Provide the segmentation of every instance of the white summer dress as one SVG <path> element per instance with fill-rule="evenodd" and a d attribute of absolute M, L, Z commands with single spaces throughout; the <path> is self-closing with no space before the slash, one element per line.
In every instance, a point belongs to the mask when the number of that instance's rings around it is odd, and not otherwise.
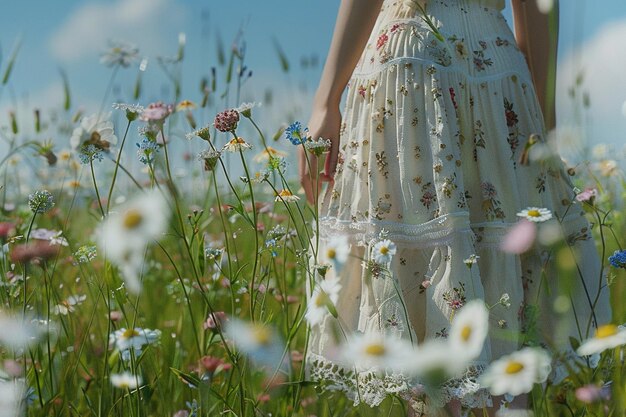
<path fill-rule="evenodd" d="M 340 136 L 339 160 L 333 186 L 322 197 L 319 219 L 321 254 L 326 241 L 342 234 L 349 237 L 351 256 L 338 275 L 342 288 L 336 310 L 346 333 L 376 331 L 390 337 L 426 339 L 445 336 L 453 309 L 469 299 L 480 298 L 493 306 L 505 292 L 510 296 L 511 308 L 494 308 L 490 314 L 490 330 L 504 327 L 512 332 L 524 331 L 525 306 L 533 303 L 543 276 L 557 286 L 550 262 L 554 255 L 539 245 L 521 256 L 502 252 L 498 247 L 504 235 L 519 219 L 516 214 L 529 206 L 548 208 L 561 223 L 567 241 L 576 252 L 580 270 L 594 298 L 599 287 L 600 263 L 587 221 L 559 156 L 526 163 L 520 159 L 531 136 L 538 140 L 537 147 L 547 145 L 543 118 L 526 61 L 503 15 L 504 0 L 427 0 L 426 11 L 447 41 L 437 41 L 412 0 L 385 0 L 367 45 L 349 83 Z M 329 389 L 345 391 L 352 400 L 377 406 L 391 393 L 412 399 L 413 383 L 400 376 L 360 372 L 357 383 L 354 368 L 338 359 L 335 319 L 329 315 L 321 324 L 312 326 L 307 355 L 308 374 Z M 519 348 L 519 340 L 490 336 L 481 356 L 462 378 L 449 381 L 443 392 L 444 400 L 459 398 L 466 407 L 481 407 L 491 400 L 475 381 L 488 362 Z M 371 256 L 372 243 L 383 228 L 398 249 L 390 264 L 391 278 L 378 278 L 364 265 Z M 573 283 L 572 300 L 579 317 L 590 317 L 590 306 L 582 284 Z M 606 291 L 602 291 L 595 316 L 600 324 L 611 320 Z M 463 261 L 478 254 L 478 262 L 470 268 Z M 547 300 L 540 310 L 550 312 L 552 308 Z M 572 327 L 568 334 L 581 337 Z M 423 288 L 425 279 L 432 285 Z"/>

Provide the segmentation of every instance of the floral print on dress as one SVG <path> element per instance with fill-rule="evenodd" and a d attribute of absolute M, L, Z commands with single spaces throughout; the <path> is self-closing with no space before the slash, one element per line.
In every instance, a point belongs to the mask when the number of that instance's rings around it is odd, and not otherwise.
<path fill-rule="evenodd" d="M 501 203 L 498 198 L 498 194 L 496 189 L 494 185 L 490 182 L 484 181 L 486 182 L 481 183 L 481 188 L 483 200 L 482 206 L 485 216 L 488 220 L 501 219 L 505 219 L 505 214 L 501 207 L 500 208 Z"/>

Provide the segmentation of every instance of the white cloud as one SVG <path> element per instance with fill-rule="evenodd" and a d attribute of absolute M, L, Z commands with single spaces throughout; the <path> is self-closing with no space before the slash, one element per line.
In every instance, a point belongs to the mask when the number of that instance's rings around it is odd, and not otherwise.
<path fill-rule="evenodd" d="M 624 77 L 624 68 L 626 68 L 626 49 L 622 46 L 626 37 L 626 20 L 620 20 L 606 25 L 594 36 L 559 64 L 558 97 L 560 122 L 569 123 L 574 125 L 585 124 L 589 121 L 591 135 L 588 139 L 590 144 L 605 143 L 620 145 L 626 140 L 626 118 L 622 111 L 626 98 L 626 77 Z M 581 90 L 589 95 L 591 106 L 589 110 L 589 118 L 580 121 L 580 116 L 575 113 L 568 91 L 575 85 L 576 79 L 582 72 L 583 78 Z"/>
<path fill-rule="evenodd" d="M 117 0 L 113 2 L 88 3 L 77 8 L 51 37 L 50 42 L 51 51 L 55 57 L 64 62 L 74 62 L 101 51 L 110 39 L 123 40 L 137 44 L 143 54 L 164 54 L 163 45 L 168 40 L 167 44 L 171 44 L 177 40 L 172 34 L 182 27 L 186 13 L 182 6 L 170 0 Z"/>

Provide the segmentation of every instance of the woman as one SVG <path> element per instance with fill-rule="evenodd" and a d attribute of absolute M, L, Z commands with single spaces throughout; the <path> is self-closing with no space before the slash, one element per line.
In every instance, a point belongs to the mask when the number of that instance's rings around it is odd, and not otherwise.
<path fill-rule="evenodd" d="M 402 339 L 415 335 L 418 341 L 445 336 L 454 311 L 472 298 L 484 299 L 488 305 L 496 305 L 505 293 L 511 308 L 493 308 L 490 313 L 490 334 L 480 358 L 463 378 L 450 382 L 445 398 L 469 408 L 489 404 L 492 400 L 474 387 L 478 376 L 490 361 L 518 349 L 530 306 L 538 305 L 544 336 L 555 334 L 551 295 L 558 286 L 550 253 L 537 245 L 523 254 L 500 251 L 503 236 L 523 215 L 536 224 L 555 219 L 578 256 L 579 279 L 568 287 L 572 308 L 558 324 L 564 336 L 586 337 L 589 329 L 610 319 L 606 290 L 599 277 L 600 265 L 586 219 L 559 158 L 532 158 L 532 151 L 549 149 L 543 115 L 547 115 L 547 128 L 554 128 L 554 63 L 556 48 L 550 48 L 549 17 L 539 11 L 534 0 L 512 0 L 516 28 L 514 36 L 502 15 L 505 0 L 342 0 L 331 45 L 308 124 L 311 137 L 330 138 L 332 146 L 319 177 L 316 158 L 300 153 L 300 178 L 309 202 L 317 204 L 321 181 L 328 184 L 320 202 L 319 236 L 322 248 L 341 235 L 347 239 L 351 254 L 340 272 L 331 270 L 326 279 L 338 277 L 342 289 L 336 304 L 338 319 L 331 317 L 312 327 L 308 359 L 313 378 L 328 379 L 332 388 L 344 389 L 353 399 L 377 406 L 388 392 L 400 392 L 397 386 L 377 378 L 355 395 L 332 354 L 339 344 L 335 323 L 346 333 L 376 331 Z M 401 291 L 376 275 L 375 250 L 383 238 L 394 243 L 385 253 L 394 256 L 385 267 L 399 284 Z M 344 87 L 349 86 L 343 118 L 339 108 Z M 500 327 L 518 338 L 493 337 Z"/>

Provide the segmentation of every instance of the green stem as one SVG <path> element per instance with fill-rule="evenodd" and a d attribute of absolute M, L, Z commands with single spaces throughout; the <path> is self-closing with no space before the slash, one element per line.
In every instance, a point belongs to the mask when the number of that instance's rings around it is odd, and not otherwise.
<path fill-rule="evenodd" d="M 115 167 L 111 184 L 108 194 L 107 202 L 106 207 L 106 213 L 109 213 L 110 204 L 114 187 L 116 181 L 118 170 L 120 165 L 120 161 L 122 153 L 127 136 L 131 123 L 130 119 L 127 124 L 122 142 L 120 146 L 116 160 Z"/>
<path fill-rule="evenodd" d="M 93 164 L 93 160 L 90 160 L 90 167 L 91 175 L 93 182 L 97 198 L 98 203 L 102 216 L 103 220 L 106 217 L 105 214 L 104 208 L 103 208 L 101 199 L 95 175 Z"/>

